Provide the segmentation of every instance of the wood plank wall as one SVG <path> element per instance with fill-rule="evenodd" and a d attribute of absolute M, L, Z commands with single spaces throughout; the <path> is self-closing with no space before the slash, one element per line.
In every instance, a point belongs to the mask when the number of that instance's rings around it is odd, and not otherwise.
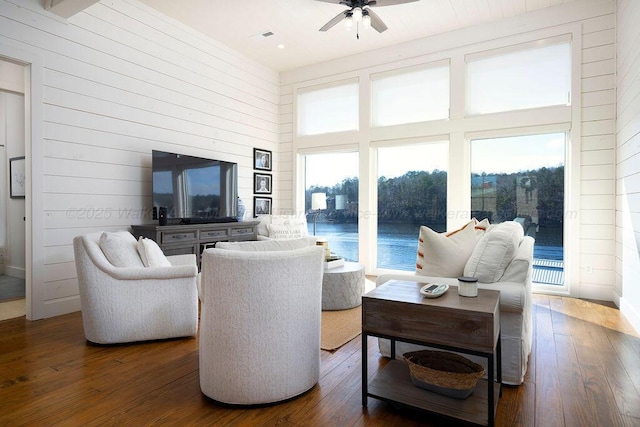
<path fill-rule="evenodd" d="M 638 280 L 640 273 L 640 87 L 640 46 L 638 42 L 640 35 L 640 29 L 637 24 L 640 17 L 640 3 L 633 0 L 619 0 L 617 8 L 617 50 L 616 66 L 617 72 L 617 136 L 616 140 L 617 182 L 616 194 L 617 198 L 616 227 L 616 290 L 622 295 L 621 310 L 634 325 L 636 330 L 640 330 L 640 284 Z"/>
<path fill-rule="evenodd" d="M 34 269 L 42 268 L 43 283 L 34 283 L 34 318 L 47 317 L 79 309 L 77 283 L 71 243 L 74 236 L 92 231 L 126 229 L 129 225 L 151 221 L 151 150 L 155 149 L 239 162 L 240 196 L 251 209 L 253 188 L 252 156 L 254 147 L 275 150 L 279 136 L 279 85 L 277 73 L 133 0 L 117 0 L 97 3 L 66 21 L 46 11 L 39 0 L 0 0 L 0 56 L 3 45 L 38 56 L 42 64 L 42 105 L 33 106 L 42 110 L 43 159 L 33 159 L 42 162 L 43 174 L 32 178 L 43 182 L 43 201 L 44 229 L 33 235 L 33 245 L 44 246 L 44 259 L 34 259 Z"/>
<path fill-rule="evenodd" d="M 573 2 L 521 16 L 509 18 L 499 22 L 461 30 L 350 57 L 282 73 L 282 81 L 280 105 L 281 129 L 279 151 L 281 188 L 280 207 L 294 209 L 294 188 L 287 188 L 294 174 L 294 159 L 297 140 L 294 134 L 294 101 L 296 88 L 339 81 L 352 76 L 367 80 L 372 73 L 405 67 L 409 63 L 425 62 L 453 57 L 452 61 L 459 61 L 460 52 L 471 53 L 481 44 L 502 40 L 505 45 L 515 44 L 524 37 L 552 33 L 557 27 L 579 25 L 581 68 L 574 68 L 574 77 L 581 79 L 581 93 L 572 96 L 582 104 L 578 120 L 581 136 L 579 141 L 580 153 L 579 213 L 569 213 L 571 221 L 578 221 L 579 257 L 573 276 L 579 283 L 579 292 L 572 296 L 615 301 L 619 298 L 619 290 L 614 289 L 615 277 L 615 92 L 615 29 L 616 23 L 615 2 L 611 0 L 589 2 Z M 371 132 L 361 132 L 357 137 L 360 144 L 368 144 Z M 457 130 L 452 128 L 451 135 L 468 130 L 462 126 Z"/>

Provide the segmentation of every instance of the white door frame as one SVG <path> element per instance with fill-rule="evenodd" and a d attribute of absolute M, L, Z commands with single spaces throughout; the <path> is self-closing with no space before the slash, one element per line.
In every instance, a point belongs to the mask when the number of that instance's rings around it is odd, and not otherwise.
<path fill-rule="evenodd" d="M 33 52 L 27 51 L 15 46 L 0 44 L 0 56 L 22 64 L 25 71 L 25 155 L 26 159 L 25 216 L 25 276 L 26 298 L 26 318 L 31 321 L 46 317 L 44 301 L 44 242 L 43 173 L 43 145 L 42 132 L 43 120 L 42 107 L 43 73 L 42 58 Z M 38 241 L 33 240 L 36 235 Z"/>

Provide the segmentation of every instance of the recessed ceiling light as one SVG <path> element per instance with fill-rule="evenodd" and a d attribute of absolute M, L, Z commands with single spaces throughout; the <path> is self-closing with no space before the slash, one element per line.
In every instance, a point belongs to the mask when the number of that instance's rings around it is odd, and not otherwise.
<path fill-rule="evenodd" d="M 281 43 L 276 46 L 280 49 L 284 49 L 285 45 Z"/>

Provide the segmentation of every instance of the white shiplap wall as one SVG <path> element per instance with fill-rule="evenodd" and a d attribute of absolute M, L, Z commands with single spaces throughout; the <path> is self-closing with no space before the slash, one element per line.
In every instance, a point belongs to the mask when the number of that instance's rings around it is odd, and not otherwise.
<path fill-rule="evenodd" d="M 581 105 L 581 109 L 574 111 L 571 120 L 579 137 L 578 174 L 579 185 L 574 185 L 579 193 L 575 199 L 580 208 L 576 219 L 575 236 L 570 245 L 577 245 L 575 261 L 569 275 L 572 295 L 614 301 L 615 265 L 615 10 L 615 2 L 610 0 L 570 3 L 512 18 L 488 25 L 483 25 L 367 53 L 283 73 L 281 92 L 281 141 L 279 149 L 281 189 L 280 207 L 293 209 L 296 202 L 293 185 L 290 191 L 287 185 L 293 180 L 295 162 L 293 150 L 298 142 L 293 134 L 294 124 L 294 95 L 296 88 L 354 77 L 368 80 L 374 71 L 398 69 L 412 64 L 452 57 L 460 57 L 460 52 L 473 52 L 474 45 L 490 44 L 515 44 L 525 39 L 554 33 L 558 27 L 577 28 L 576 44 L 582 47 L 578 54 L 582 62 L 573 75 L 581 79 L 579 94 L 574 93 L 574 105 Z M 366 129 L 353 138 L 359 143 L 361 156 L 366 155 L 371 136 Z M 456 139 L 465 129 L 464 120 L 460 120 L 460 129 L 455 129 L 455 123 L 442 127 Z M 455 90 L 451 95 L 456 97 L 459 91 Z"/>
<path fill-rule="evenodd" d="M 616 181 L 617 185 L 616 224 L 616 290 L 620 297 L 620 307 L 625 316 L 632 321 L 636 330 L 640 331 L 640 265 L 640 45 L 638 41 L 640 37 L 640 2 L 633 0 L 619 0 L 617 4 L 617 55 L 616 59 L 617 77 L 617 121 L 616 156 L 617 166 Z"/>
<path fill-rule="evenodd" d="M 276 151 L 279 134 L 279 81 L 276 73 L 197 33 L 134 0 L 115 0 L 97 3 L 66 21 L 43 10 L 40 0 L 0 0 L 0 55 L 15 51 L 40 58 L 36 73 L 41 72 L 41 104 L 33 107 L 42 110 L 43 123 L 34 123 L 42 129 L 42 160 L 41 175 L 32 176 L 33 181 L 41 183 L 42 191 L 32 196 L 42 202 L 44 219 L 42 229 L 34 228 L 33 245 L 43 248 L 41 257 L 33 258 L 33 270 L 42 270 L 42 279 L 34 279 L 32 298 L 32 318 L 47 317 L 79 309 L 75 268 L 71 243 L 74 236 L 92 231 L 125 229 L 132 224 L 151 222 L 151 149 L 157 149 L 239 162 L 240 195 L 250 209 L 252 201 L 252 164 L 253 146 Z M 274 172 L 274 191 L 278 191 L 279 180 Z"/>

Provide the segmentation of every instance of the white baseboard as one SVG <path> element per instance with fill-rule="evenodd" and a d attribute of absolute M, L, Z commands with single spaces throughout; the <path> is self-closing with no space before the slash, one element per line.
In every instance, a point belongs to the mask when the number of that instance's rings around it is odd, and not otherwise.
<path fill-rule="evenodd" d="M 46 318 L 53 317 L 74 312 L 81 310 L 79 295 L 75 295 L 70 297 L 61 298 L 45 302 L 43 308 L 43 314 L 42 318 Z M 38 320 L 36 319 L 29 319 L 32 320 Z"/>
<path fill-rule="evenodd" d="M 4 265 L 3 270 L 3 274 L 9 276 L 18 278 L 25 279 L 26 277 L 25 269 L 23 268 Z"/>
<path fill-rule="evenodd" d="M 614 288 L 610 286 L 594 285 L 587 284 L 581 283 L 579 293 L 580 291 L 580 299 L 590 299 L 604 301 L 615 301 L 614 294 Z"/>
<path fill-rule="evenodd" d="M 636 331 L 640 334 L 640 312 L 634 308 L 624 297 L 620 299 L 620 310 L 625 317 L 632 325 Z"/>

